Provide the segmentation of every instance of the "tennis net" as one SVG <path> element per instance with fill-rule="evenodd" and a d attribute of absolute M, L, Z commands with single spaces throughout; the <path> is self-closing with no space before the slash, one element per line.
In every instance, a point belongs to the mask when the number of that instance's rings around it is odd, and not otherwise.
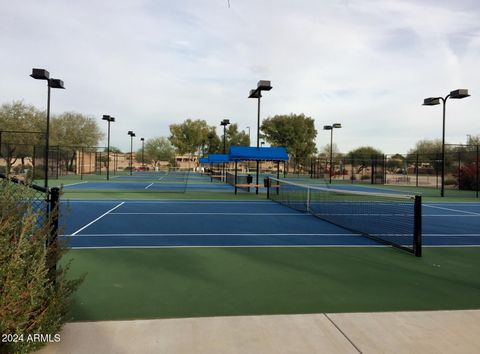
<path fill-rule="evenodd" d="M 299 211 L 307 212 L 321 219 L 349 230 L 363 235 L 382 243 L 394 246 L 412 253 L 416 256 L 421 256 L 421 195 L 408 195 L 389 193 L 377 193 L 336 189 L 299 184 L 270 177 L 267 183 L 268 187 L 267 194 L 270 199 Z"/>

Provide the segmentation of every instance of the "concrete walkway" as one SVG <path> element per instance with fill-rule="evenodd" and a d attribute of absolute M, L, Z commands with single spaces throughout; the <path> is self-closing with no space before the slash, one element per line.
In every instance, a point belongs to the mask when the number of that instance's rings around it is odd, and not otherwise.
<path fill-rule="evenodd" d="M 37 354 L 98 353 L 166 353 L 170 354 L 185 353 L 220 354 L 319 353 L 421 353 L 476 354 L 480 353 L 480 310 L 462 311 L 406 312 L 335 314 L 286 315 L 197 318 L 69 323 L 62 330 L 60 343 L 51 343 Z"/>

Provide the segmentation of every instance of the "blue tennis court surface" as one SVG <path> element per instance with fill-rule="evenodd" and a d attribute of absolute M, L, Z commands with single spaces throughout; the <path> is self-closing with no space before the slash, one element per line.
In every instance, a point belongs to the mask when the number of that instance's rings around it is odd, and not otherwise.
<path fill-rule="evenodd" d="M 68 239 L 71 247 L 172 247 L 213 246 L 381 246 L 377 242 L 321 220 L 313 216 L 292 210 L 282 205 L 269 201 L 223 201 L 168 200 L 164 201 L 72 201 L 63 203 L 61 223 L 65 226 L 62 238 Z M 423 216 L 423 242 L 425 246 L 480 246 L 480 203 L 424 203 L 422 208 Z"/>

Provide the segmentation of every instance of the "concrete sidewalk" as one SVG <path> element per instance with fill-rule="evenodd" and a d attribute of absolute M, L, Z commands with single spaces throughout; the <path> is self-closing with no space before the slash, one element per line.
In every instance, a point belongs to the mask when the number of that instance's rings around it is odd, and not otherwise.
<path fill-rule="evenodd" d="M 475 354 L 480 353 L 480 310 L 462 311 L 406 312 L 335 314 L 322 314 L 193 318 L 123 321 L 88 322 L 70 323 L 66 325 L 61 333 L 61 342 L 51 343 L 37 354 L 96 353 L 167 353 L 171 354 L 184 353 L 220 354 L 287 353 L 365 353 L 448 353 Z"/>

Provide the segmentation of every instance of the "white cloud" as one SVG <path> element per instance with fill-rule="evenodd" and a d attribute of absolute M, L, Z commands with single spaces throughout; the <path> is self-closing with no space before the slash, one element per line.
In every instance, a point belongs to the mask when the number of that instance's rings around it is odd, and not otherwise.
<path fill-rule="evenodd" d="M 41 108 L 45 105 L 45 94 L 39 83 L 27 77 L 32 67 L 43 67 L 64 80 L 68 90 L 52 94 L 52 112 L 74 110 L 100 117 L 105 113 L 118 117 L 111 134 L 113 144 L 124 148 L 128 147 L 127 130 L 134 130 L 139 137 L 168 136 L 168 125 L 189 118 L 201 118 L 216 126 L 226 116 L 242 128 L 252 127 L 252 142 L 255 138 L 256 103 L 246 97 L 259 79 L 270 79 L 274 88 L 262 99 L 262 117 L 287 113 L 304 113 L 316 119 L 319 146 L 324 146 L 329 137 L 321 129 L 323 125 L 339 121 L 344 125 L 335 138 L 340 150 L 344 152 L 362 145 L 372 145 L 388 153 L 405 152 L 419 139 L 440 137 L 441 131 L 441 107 L 421 107 L 423 97 L 446 94 L 456 88 L 469 88 L 473 97 L 461 101 L 449 102 L 447 109 L 447 140 L 454 142 L 465 141 L 466 134 L 480 134 L 478 120 L 480 75 L 477 69 L 480 55 L 480 10 L 475 1 L 459 1 L 452 4 L 446 1 L 341 1 L 231 0 L 229 9 L 226 1 L 90 1 L 75 2 L 26 0 L 21 2 L 4 2 L 0 16 L 1 65 L 5 72 L 0 83 L 2 102 L 23 98 Z"/>

